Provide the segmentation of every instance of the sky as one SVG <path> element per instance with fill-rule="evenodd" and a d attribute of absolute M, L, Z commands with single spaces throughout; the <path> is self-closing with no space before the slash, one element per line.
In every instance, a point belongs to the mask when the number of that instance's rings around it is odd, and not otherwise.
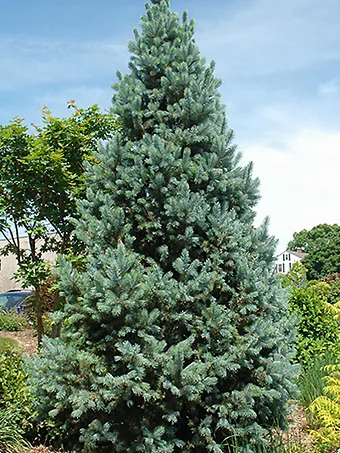
<path fill-rule="evenodd" d="M 221 92 L 229 123 L 235 133 L 235 142 L 243 155 L 243 163 L 254 161 L 254 175 L 260 178 L 261 199 L 257 207 L 257 224 L 261 223 L 266 216 L 270 217 L 270 233 L 279 239 L 278 252 L 283 251 L 294 232 L 310 228 L 321 223 L 340 223 L 340 0 L 182 0 L 171 0 L 172 9 L 182 14 L 185 9 L 196 22 L 196 41 L 207 61 L 216 60 L 216 75 L 222 80 Z M 55 116 L 67 115 L 67 101 L 74 98 L 78 106 L 85 108 L 97 102 L 104 110 L 110 108 L 113 93 L 111 85 L 116 79 L 116 70 L 126 71 L 129 58 L 127 43 L 133 36 L 133 28 L 138 26 L 145 2 L 141 0 L 30 0 L 0 1 L 0 124 L 5 125 L 15 116 L 24 117 L 27 124 L 40 122 L 40 109 L 46 104 Z"/>

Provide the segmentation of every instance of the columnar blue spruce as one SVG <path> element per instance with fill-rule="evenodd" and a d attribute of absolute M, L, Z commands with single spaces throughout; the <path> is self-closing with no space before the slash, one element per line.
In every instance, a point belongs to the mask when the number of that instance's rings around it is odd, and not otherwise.
<path fill-rule="evenodd" d="M 241 167 L 218 91 L 221 82 L 214 76 L 214 64 L 206 65 L 193 38 L 194 26 L 185 13 L 181 22 L 166 1 L 152 1 L 141 20 L 141 32 L 135 31 L 135 40 L 128 45 L 132 54 L 129 75 L 118 74 L 112 106 L 122 126 L 121 133 L 96 155 L 98 162 L 88 169 L 87 199 L 79 203 L 80 219 L 77 224 L 77 236 L 86 245 L 87 259 L 85 269 L 75 270 L 66 261 L 60 268 L 61 288 L 68 301 L 64 314 L 64 338 L 46 341 L 40 356 L 31 365 L 33 390 L 38 399 L 40 418 L 52 420 L 62 442 L 69 448 L 101 453 L 181 453 L 229 452 L 236 443 L 240 451 L 251 452 L 274 425 L 285 424 L 286 405 L 293 389 L 294 368 L 290 363 L 294 328 L 287 314 L 286 304 L 273 272 L 275 241 L 268 236 L 266 223 L 258 229 L 253 226 L 254 208 L 258 199 L 258 181 L 252 177 L 252 165 Z"/>

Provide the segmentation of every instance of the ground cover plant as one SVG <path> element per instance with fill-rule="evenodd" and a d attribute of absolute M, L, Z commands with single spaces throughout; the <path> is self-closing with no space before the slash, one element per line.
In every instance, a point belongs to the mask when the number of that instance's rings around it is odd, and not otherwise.
<path fill-rule="evenodd" d="M 87 165 L 87 198 L 78 204 L 77 237 L 84 244 L 85 264 L 76 270 L 68 261 L 61 261 L 59 271 L 59 287 L 66 299 L 65 309 L 60 318 L 64 321 L 63 338 L 46 340 L 40 354 L 30 362 L 30 379 L 40 419 L 51 421 L 57 433 L 54 444 L 93 453 L 134 452 L 156 453 L 257 452 L 273 427 L 285 425 L 288 400 L 294 395 L 296 367 L 292 365 L 294 324 L 288 313 L 285 294 L 274 274 L 275 240 L 267 235 L 267 221 L 260 228 L 254 228 L 255 207 L 259 197 L 258 182 L 252 175 L 252 165 L 241 166 L 218 90 L 220 82 L 214 75 L 214 65 L 205 63 L 194 40 L 194 26 L 185 13 L 181 22 L 167 2 L 154 0 L 141 20 L 141 32 L 135 31 L 135 40 L 128 45 L 132 53 L 129 75 L 118 74 L 112 108 L 121 126 L 120 133 L 96 154 L 93 165 Z"/>

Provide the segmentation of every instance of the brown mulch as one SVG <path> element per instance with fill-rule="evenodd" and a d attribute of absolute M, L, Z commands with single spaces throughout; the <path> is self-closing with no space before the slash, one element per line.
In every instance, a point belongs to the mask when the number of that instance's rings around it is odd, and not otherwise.
<path fill-rule="evenodd" d="M 308 452 L 315 452 L 315 439 L 309 432 L 310 426 L 308 422 L 305 410 L 300 406 L 296 405 L 293 412 L 290 417 L 289 429 L 288 433 L 283 433 L 283 439 L 289 444 L 295 444 L 301 447 Z"/>
<path fill-rule="evenodd" d="M 37 337 L 33 329 L 23 329 L 25 330 L 15 332 L 9 331 L 0 331 L 0 336 L 7 338 L 12 338 L 18 341 L 19 344 L 27 354 L 31 355 L 37 352 Z"/>

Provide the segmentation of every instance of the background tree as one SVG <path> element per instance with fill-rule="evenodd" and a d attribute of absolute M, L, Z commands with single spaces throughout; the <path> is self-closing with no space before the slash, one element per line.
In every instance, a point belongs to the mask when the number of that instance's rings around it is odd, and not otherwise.
<path fill-rule="evenodd" d="M 2 250 L 2 254 L 15 254 L 19 268 L 18 274 L 24 286 L 33 286 L 35 290 L 35 308 L 37 320 L 39 344 L 43 333 L 42 316 L 43 312 L 42 287 L 50 273 L 50 267 L 43 258 L 43 253 L 49 251 L 57 253 L 65 253 L 70 249 L 73 226 L 70 216 L 76 216 L 75 198 L 84 192 L 83 160 L 90 160 L 100 140 L 104 140 L 112 136 L 116 129 L 116 120 L 111 113 L 101 113 L 97 105 L 84 109 L 78 109 L 72 100 L 68 106 L 74 110 L 68 118 L 55 118 L 45 106 L 42 111 L 42 127 L 35 126 L 35 132 L 30 132 L 21 119 L 17 118 L 8 125 L 0 127 L 0 232 L 7 241 L 7 246 Z M 21 248 L 20 236 L 23 232 L 28 236 L 29 249 Z"/>
<path fill-rule="evenodd" d="M 290 250 L 295 250 L 298 248 L 302 248 L 308 255 L 304 258 L 303 263 L 307 270 L 307 275 L 308 279 L 319 279 L 328 275 L 340 272 L 340 226 L 336 224 L 332 225 L 325 224 L 321 224 L 314 227 L 310 230 L 303 230 L 293 235 L 293 240 L 289 242 L 287 248 Z"/>
<path fill-rule="evenodd" d="M 287 274 L 277 274 L 277 276 L 280 280 L 283 287 L 290 287 L 288 286 L 301 287 L 306 286 L 307 282 L 307 270 L 305 266 L 301 263 L 299 262 L 295 262 L 290 270 Z"/>
<path fill-rule="evenodd" d="M 60 287 L 68 302 L 64 312 L 65 326 L 62 339 L 46 340 L 40 356 L 31 363 L 31 380 L 41 419 L 52 420 L 67 448 L 97 452 L 201 453 L 230 451 L 236 442 L 250 453 L 274 425 L 284 426 L 287 403 L 294 388 L 295 369 L 290 363 L 294 330 L 284 297 L 274 272 L 275 241 L 267 235 L 267 223 L 257 229 L 253 227 L 254 208 L 258 199 L 258 181 L 252 178 L 252 164 L 241 168 L 218 91 L 220 82 L 214 75 L 214 64 L 206 66 L 194 41 L 194 26 L 185 13 L 182 22 L 165 1 L 154 1 L 141 20 L 141 33 L 135 30 L 135 41 L 128 44 L 132 55 L 129 75 L 119 74 L 112 107 L 122 127 L 121 133 L 96 155 L 98 162 L 87 170 L 87 199 L 80 203 L 76 233 L 85 246 L 87 262 L 84 271 L 75 270 L 65 261 L 60 268 Z"/>
<path fill-rule="evenodd" d="M 335 273 L 337 274 L 331 274 L 323 278 L 322 281 L 323 281 L 329 284 L 330 289 L 329 296 L 329 302 L 334 305 L 335 304 L 339 302 L 340 302 L 340 273 Z"/>

